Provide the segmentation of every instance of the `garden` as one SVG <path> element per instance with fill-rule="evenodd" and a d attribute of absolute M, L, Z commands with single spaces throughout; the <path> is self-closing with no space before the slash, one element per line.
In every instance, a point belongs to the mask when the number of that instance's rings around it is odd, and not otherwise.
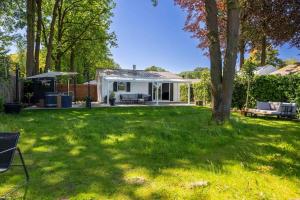
<path fill-rule="evenodd" d="M 147 107 L 83 109 L 53 110 L 26 110 L 18 115 L 10 115 L 0 114 L 0 131 L 20 131 L 21 135 L 19 144 L 29 171 L 30 177 L 27 194 L 27 199 L 146 199 L 296 199 L 300 197 L 300 123 L 292 121 L 263 118 L 249 118 L 242 116 L 238 113 L 233 113 L 230 122 L 217 126 L 211 119 L 211 112 L 209 108 L 192 106 L 190 107 Z M 0 193 L 3 194 L 24 180 L 22 168 L 13 167 L 8 172 L 1 175 L 0 184 Z M 13 195 L 21 197 L 24 193 L 23 187 Z M 20 160 L 16 156 L 13 164 L 18 164 Z"/>

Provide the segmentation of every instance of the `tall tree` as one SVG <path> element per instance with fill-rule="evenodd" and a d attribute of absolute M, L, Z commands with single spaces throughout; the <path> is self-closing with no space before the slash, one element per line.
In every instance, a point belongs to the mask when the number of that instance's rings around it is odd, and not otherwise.
<path fill-rule="evenodd" d="M 40 51 L 41 39 L 42 21 L 42 0 L 35 0 L 36 6 L 37 17 L 36 30 L 35 47 L 35 59 L 34 57 L 35 63 L 35 67 L 34 71 L 36 75 L 37 74 L 39 73 L 39 68 L 40 64 L 39 59 L 40 61 Z"/>
<path fill-rule="evenodd" d="M 26 63 L 26 74 L 27 76 L 31 76 L 34 75 L 34 68 L 35 64 L 34 55 L 34 49 L 35 35 L 34 37 L 35 31 L 35 0 L 27 0 L 27 5 L 26 9 L 27 17 L 27 44 Z"/>
<path fill-rule="evenodd" d="M 195 36 L 201 40 L 202 42 L 207 40 L 209 45 L 209 51 L 211 67 L 210 66 L 211 74 L 212 104 L 212 118 L 217 122 L 221 123 L 230 118 L 230 112 L 233 87 L 233 81 L 235 73 L 235 69 L 239 37 L 240 13 L 239 0 L 227 0 L 225 4 L 220 3 L 220 1 L 212 0 L 195 1 L 191 0 L 175 0 L 175 2 L 188 11 L 187 26 L 191 25 L 197 27 L 191 27 L 195 32 Z M 219 39 L 226 35 L 224 50 L 225 50 L 224 61 L 222 62 L 222 39 Z M 226 28 L 220 29 L 219 27 L 223 25 L 222 20 L 226 20 L 225 24 Z M 206 28 L 201 27 L 201 20 L 206 24 Z M 226 5 L 225 9 L 221 6 Z M 225 29 L 226 34 L 222 33 Z"/>
<path fill-rule="evenodd" d="M 55 0 L 55 2 L 53 8 L 52 14 L 51 21 L 49 29 L 49 35 L 45 42 L 46 42 L 47 51 L 45 67 L 46 70 L 51 69 L 52 54 L 53 46 L 53 42 L 55 31 L 55 25 L 58 11 L 57 13 L 57 11 L 60 5 L 62 0 Z"/>

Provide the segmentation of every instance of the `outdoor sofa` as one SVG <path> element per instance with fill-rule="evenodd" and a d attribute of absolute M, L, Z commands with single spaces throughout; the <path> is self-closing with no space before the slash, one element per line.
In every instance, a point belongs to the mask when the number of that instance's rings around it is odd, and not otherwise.
<path fill-rule="evenodd" d="M 120 103 L 129 104 L 138 104 L 142 103 L 143 104 L 147 102 L 148 101 L 150 101 L 150 95 L 144 94 L 120 94 Z"/>
<path fill-rule="evenodd" d="M 248 109 L 245 114 L 247 115 L 254 116 L 275 116 L 280 117 L 295 118 L 297 114 L 297 107 L 296 103 L 275 102 L 260 102 L 258 101 L 255 109 Z"/>

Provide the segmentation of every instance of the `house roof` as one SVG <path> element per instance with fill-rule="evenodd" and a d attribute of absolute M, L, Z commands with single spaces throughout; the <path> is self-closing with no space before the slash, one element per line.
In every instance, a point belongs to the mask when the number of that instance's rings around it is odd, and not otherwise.
<path fill-rule="evenodd" d="M 44 73 L 28 77 L 26 78 L 29 79 L 44 78 L 54 78 L 58 76 L 73 76 L 79 73 L 75 72 L 60 72 L 50 71 L 45 73 Z"/>
<path fill-rule="evenodd" d="M 254 72 L 254 74 L 259 75 L 267 75 L 277 70 L 276 69 L 274 66 L 268 65 L 266 66 L 261 66 L 257 68 Z"/>
<path fill-rule="evenodd" d="M 97 70 L 97 75 L 103 76 L 107 80 L 134 81 L 140 81 L 142 82 L 151 80 L 160 82 L 159 81 L 164 82 L 162 81 L 179 82 L 192 82 L 188 79 L 184 79 L 181 77 L 173 73 L 169 72 L 158 72 L 154 71 L 136 70 L 123 69 L 111 70 L 99 70 L 101 69 Z"/>
<path fill-rule="evenodd" d="M 283 75 L 281 76 L 292 74 L 300 73 L 300 63 L 296 63 L 298 64 L 288 65 L 287 66 L 280 69 L 270 74 L 279 75 Z"/>
<path fill-rule="evenodd" d="M 120 69 L 116 70 L 98 70 L 99 73 L 101 73 L 105 74 L 106 77 L 111 77 L 130 78 L 141 78 L 160 79 L 183 79 L 183 78 L 173 73 L 169 72 L 159 72 L 153 71 L 137 70 L 123 69 Z"/>

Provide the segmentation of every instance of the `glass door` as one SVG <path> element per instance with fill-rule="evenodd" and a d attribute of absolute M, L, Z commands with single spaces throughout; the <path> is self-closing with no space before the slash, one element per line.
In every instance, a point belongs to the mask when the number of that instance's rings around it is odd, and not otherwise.
<path fill-rule="evenodd" d="M 169 87 L 172 86 L 170 83 L 162 83 L 160 84 L 159 85 L 159 86 L 156 85 L 158 84 L 152 84 L 152 93 L 153 101 L 156 101 L 157 96 L 156 89 L 158 87 L 158 101 L 169 101 L 173 99 L 170 99 L 170 95 L 174 95 L 172 94 L 173 90 Z"/>
<path fill-rule="evenodd" d="M 170 99 L 170 84 L 168 83 L 162 83 L 161 90 L 161 94 L 162 92 L 161 97 L 162 97 L 161 100 L 165 101 L 169 101 Z"/>

